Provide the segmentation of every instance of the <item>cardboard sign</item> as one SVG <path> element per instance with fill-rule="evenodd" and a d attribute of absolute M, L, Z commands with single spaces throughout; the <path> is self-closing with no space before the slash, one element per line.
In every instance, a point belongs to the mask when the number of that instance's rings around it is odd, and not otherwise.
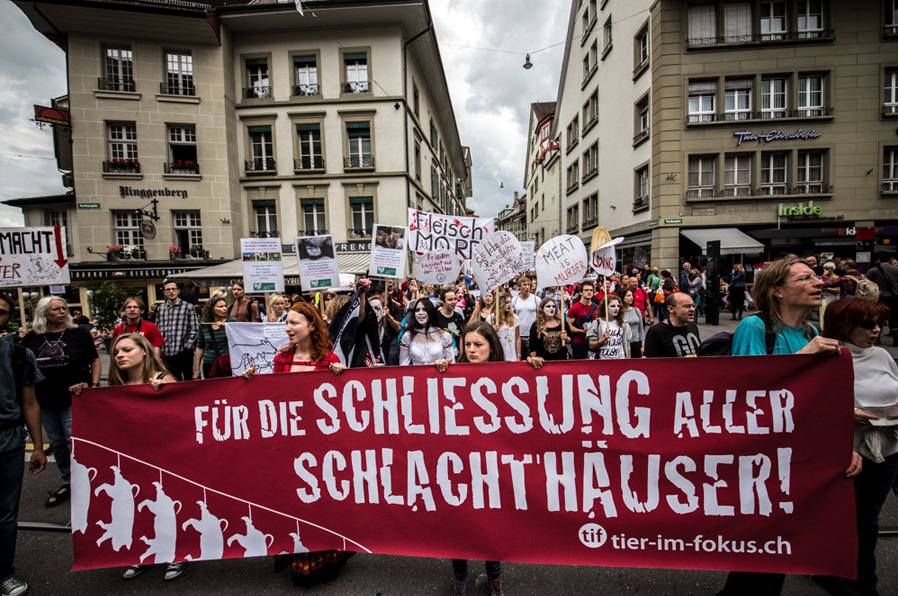
<path fill-rule="evenodd" d="M 374 224 L 374 240 L 372 244 L 368 275 L 375 277 L 380 277 L 400 279 L 405 277 L 407 251 L 405 249 L 407 228 L 399 226 L 387 226 L 379 224 Z"/>
<path fill-rule="evenodd" d="M 495 218 L 478 218 L 446 215 L 421 211 L 408 208 L 409 250 L 421 255 L 436 250 L 449 250 L 464 259 L 470 259 L 475 246 L 495 230 Z"/>
<path fill-rule="evenodd" d="M 296 250 L 298 257 L 299 272 L 303 291 L 320 291 L 337 287 L 341 285 L 333 239 L 332 235 L 321 235 L 323 236 L 302 237 L 296 238 Z"/>
<path fill-rule="evenodd" d="M 424 283 L 444 285 L 442 284 L 454 283 L 458 276 L 461 264 L 459 257 L 454 252 L 446 250 L 434 251 L 426 253 L 418 258 L 415 279 Z"/>
<path fill-rule="evenodd" d="M 515 235 L 507 231 L 497 231 L 486 238 L 474 248 L 472 262 L 473 274 L 479 288 L 486 292 L 491 292 L 523 270 L 523 254 L 521 246 Z"/>
<path fill-rule="evenodd" d="M 54 227 L 12 228 L 0 228 L 0 287 L 21 287 L 51 285 L 67 285 L 71 282 L 66 250 L 66 227 L 56 226 Z"/>
<path fill-rule="evenodd" d="M 547 287 L 559 286 L 572 284 L 581 280 L 587 272 L 588 267 L 587 263 L 588 259 L 585 247 L 579 237 L 568 235 L 562 235 L 551 238 L 540 247 L 536 258 L 537 290 Z"/>
<path fill-rule="evenodd" d="M 245 371 L 255 365 L 259 374 L 269 374 L 273 372 L 273 360 L 277 353 L 289 343 L 285 325 L 281 322 L 250 323 L 246 322 L 231 322 L 225 325 L 232 371 L 233 376 L 239 376 Z"/>
<path fill-rule="evenodd" d="M 241 253 L 243 268 L 243 280 L 248 293 L 277 292 L 284 292 L 284 280 L 282 262 L 281 244 L 279 238 L 241 238 Z"/>
<path fill-rule="evenodd" d="M 278 374 L 167 384 L 158 393 L 148 385 L 87 389 L 73 402 L 72 459 L 72 537 L 75 569 L 188 560 L 234 558 L 335 549 L 429 557 L 581 565 L 711 569 L 855 576 L 857 540 L 853 485 L 845 476 L 853 441 L 851 357 L 847 350 L 836 356 L 803 355 L 550 362 L 537 371 L 525 363 L 453 364 L 440 375 L 429 365 Z"/>

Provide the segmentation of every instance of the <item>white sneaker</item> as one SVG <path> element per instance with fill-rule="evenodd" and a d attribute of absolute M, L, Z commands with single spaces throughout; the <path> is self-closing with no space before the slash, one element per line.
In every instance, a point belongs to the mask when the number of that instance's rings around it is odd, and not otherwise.
<path fill-rule="evenodd" d="M 146 570 L 148 566 L 146 565 L 134 565 L 126 568 L 122 576 L 126 580 L 135 578 Z"/>
<path fill-rule="evenodd" d="M 0 593 L 3 596 L 22 596 L 28 591 L 28 584 L 24 580 L 14 577 L 13 577 L 3 582 L 0 586 Z"/>
<path fill-rule="evenodd" d="M 185 562 L 177 562 L 168 564 L 167 568 L 164 575 L 164 580 L 168 581 L 173 580 L 180 576 L 183 572 L 186 567 L 187 563 Z"/>

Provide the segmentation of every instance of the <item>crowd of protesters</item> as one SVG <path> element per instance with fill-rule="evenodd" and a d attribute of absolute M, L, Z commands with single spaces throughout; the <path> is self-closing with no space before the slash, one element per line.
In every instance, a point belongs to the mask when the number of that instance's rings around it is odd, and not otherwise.
<path fill-rule="evenodd" d="M 833 594 L 877 594 L 874 556 L 879 512 L 898 474 L 898 440 L 870 421 L 898 415 L 898 371 L 892 358 L 877 346 L 886 327 L 898 343 L 898 267 L 885 254 L 863 275 L 851 259 L 820 260 L 792 255 L 756 268 L 752 284 L 740 263 L 714 287 L 707 287 L 708 271 L 685 261 L 677 272 L 646 265 L 607 278 L 587 279 L 576 285 L 536 289 L 536 279 L 524 273 L 492 292 L 481 292 L 468 275 L 442 288 L 410 279 L 402 283 L 360 280 L 353 297 L 328 291 L 311 296 L 272 294 L 264 300 L 247 296 L 242 281 L 211 292 L 201 309 L 192 286 L 182 287 L 170 279 L 161 284 L 165 300 L 148 309 L 140 297 L 130 297 L 121 305 L 121 322 L 111 332 L 109 385 L 149 384 L 158 391 L 167 383 L 236 374 L 252 380 L 257 370 L 232 371 L 228 352 L 227 325 L 232 322 L 284 323 L 289 343 L 275 358 L 275 373 L 329 370 L 335 374 L 356 366 L 429 365 L 444 373 L 454 362 L 526 361 L 537 369 L 555 360 L 685 357 L 704 355 L 695 315 L 713 303 L 740 321 L 732 340 L 732 355 L 836 353 L 841 345 L 850 347 L 855 367 L 856 438 L 846 475 L 855 482 L 859 542 L 858 579 L 814 578 Z M 17 306 L 11 297 L 0 293 L 0 370 L 5 380 L 0 385 L 0 579 L 3 596 L 21 596 L 28 585 L 14 575 L 16 518 L 23 477 L 25 426 L 35 447 L 30 458 L 31 474 L 43 471 L 46 461 L 41 438 L 50 442 L 62 483 L 44 505 L 55 507 L 70 499 L 69 454 L 72 398 L 102 381 L 96 330 L 74 319 L 66 301 L 49 295 L 38 301 L 28 332 L 11 322 Z M 337 550 L 278 557 L 276 569 L 291 568 L 294 581 L 301 585 L 333 581 L 350 555 Z M 780 593 L 784 575 L 732 572 L 721 595 Z M 346 341 L 358 347 L 351 362 L 340 362 L 333 341 L 352 309 L 358 307 L 358 319 Z M 453 595 L 467 594 L 467 561 L 453 560 Z M 500 562 L 487 562 L 489 594 L 503 594 Z M 186 569 L 184 563 L 170 563 L 164 579 L 175 579 Z M 134 565 L 123 572 L 126 580 L 140 575 L 147 567 Z"/>

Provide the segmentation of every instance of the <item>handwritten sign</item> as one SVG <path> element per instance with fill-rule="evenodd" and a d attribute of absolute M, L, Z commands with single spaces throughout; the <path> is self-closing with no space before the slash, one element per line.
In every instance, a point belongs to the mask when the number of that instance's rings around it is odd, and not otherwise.
<path fill-rule="evenodd" d="M 479 218 L 455 216 L 426 212 L 408 208 L 409 245 L 410 250 L 421 255 L 434 250 L 449 250 L 466 260 L 472 258 L 473 248 L 487 236 L 494 231 L 495 220 L 491 218 Z"/>
<path fill-rule="evenodd" d="M 225 325 L 231 362 L 232 374 L 237 377 L 255 364 L 259 374 L 269 374 L 273 372 L 273 360 L 278 351 L 287 345 L 289 341 L 284 323 L 244 323 L 232 322 Z"/>
<path fill-rule="evenodd" d="M 241 252 L 244 282 L 249 293 L 284 291 L 284 280 L 283 275 L 281 246 L 279 238 L 241 238 Z"/>
<path fill-rule="evenodd" d="M 571 284 L 580 281 L 586 273 L 588 268 L 588 259 L 585 247 L 579 237 L 568 235 L 561 235 L 550 239 L 540 247 L 536 257 L 537 289 Z"/>
<path fill-rule="evenodd" d="M 608 276 L 613 274 L 616 270 L 617 263 L 615 246 L 624 240 L 623 236 L 609 241 L 594 249 L 591 255 L 591 264 L 593 268 L 599 275 Z"/>
<path fill-rule="evenodd" d="M 520 243 L 523 253 L 523 271 L 531 271 L 535 270 L 535 241 L 522 241 Z"/>
<path fill-rule="evenodd" d="M 473 274 L 478 285 L 483 291 L 490 292 L 512 278 L 523 270 L 523 253 L 520 243 L 512 233 L 507 231 L 497 231 L 486 238 L 474 248 L 472 262 Z"/>
<path fill-rule="evenodd" d="M 66 285 L 70 283 L 70 276 L 65 244 L 66 234 L 64 226 L 53 227 L 19 228 L 0 228 L 0 287 L 19 287 L 53 285 Z"/>
<path fill-rule="evenodd" d="M 454 282 L 458 276 L 461 263 L 459 259 L 454 252 L 447 250 L 427 252 L 419 258 L 415 277 L 419 282 L 434 284 L 444 284 Z"/>

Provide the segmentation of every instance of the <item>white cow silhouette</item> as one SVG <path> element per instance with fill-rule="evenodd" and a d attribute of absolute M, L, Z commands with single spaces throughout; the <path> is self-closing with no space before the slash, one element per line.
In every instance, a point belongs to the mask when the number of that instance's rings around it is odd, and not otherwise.
<path fill-rule="evenodd" d="M 244 557 L 263 556 L 268 555 L 268 549 L 274 541 L 274 537 L 269 534 L 265 534 L 255 528 L 250 517 L 244 516 L 242 518 L 246 525 L 247 530 L 245 535 L 239 534 L 234 534 L 228 538 L 227 545 L 231 546 L 234 541 L 238 542 L 245 550 Z"/>
<path fill-rule="evenodd" d="M 116 466 L 111 466 L 114 476 L 114 484 L 101 484 L 93 493 L 98 496 L 105 491 L 112 500 L 111 512 L 112 518 L 108 524 L 98 520 L 97 525 L 104 529 L 104 533 L 97 542 L 97 547 L 107 540 L 111 539 L 113 549 L 117 552 L 123 547 L 130 550 L 132 542 L 133 523 L 135 514 L 134 499 L 139 492 L 139 486 L 130 483 L 122 475 L 120 469 Z M 138 492 L 131 492 L 136 488 Z"/>
<path fill-rule="evenodd" d="M 224 538 L 223 533 L 228 527 L 227 519 L 220 519 L 210 513 L 204 501 L 197 501 L 201 511 L 200 519 L 189 519 L 182 524 L 183 531 L 192 526 L 196 531 L 200 533 L 201 553 L 199 560 L 217 560 L 223 557 Z M 193 560 L 188 554 L 187 559 Z"/>
<path fill-rule="evenodd" d="M 98 471 L 94 468 L 89 468 L 77 462 L 73 455 L 71 458 L 71 479 L 72 501 L 71 511 L 72 531 L 73 533 L 77 532 L 86 533 L 88 525 L 88 512 L 90 504 L 91 494 L 91 483 L 96 477 Z M 92 471 L 93 477 L 90 476 Z"/>
<path fill-rule="evenodd" d="M 166 495 L 160 482 L 152 482 L 157 489 L 156 500 L 145 499 L 137 507 L 138 512 L 142 511 L 145 506 L 154 514 L 154 537 L 150 539 L 144 535 L 139 539 L 150 547 L 140 557 L 141 564 L 149 555 L 155 555 L 155 563 L 168 563 L 174 561 L 177 535 L 177 522 L 176 515 L 181 509 L 181 502 L 172 499 Z"/>

